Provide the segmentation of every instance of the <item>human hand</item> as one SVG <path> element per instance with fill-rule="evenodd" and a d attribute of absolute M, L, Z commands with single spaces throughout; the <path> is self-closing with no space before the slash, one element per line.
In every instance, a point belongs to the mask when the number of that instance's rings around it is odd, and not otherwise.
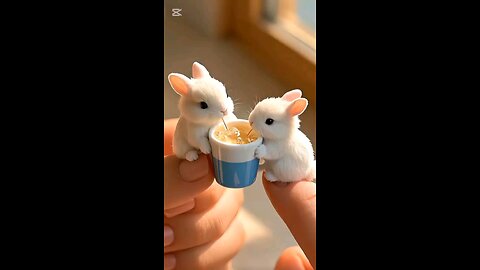
<path fill-rule="evenodd" d="M 302 181 L 289 183 L 281 182 L 270 182 L 265 179 L 265 175 L 263 175 L 263 184 L 266 192 L 272 204 L 279 215 L 286 224 L 292 234 L 300 246 L 291 247 L 283 251 L 275 267 L 275 270 L 298 269 L 316 269 L 316 188 L 316 184 L 312 182 Z"/>
<path fill-rule="evenodd" d="M 245 236 L 243 227 L 237 214 L 243 203 L 243 189 L 227 189 L 219 185 L 214 181 L 213 168 L 208 156 L 201 154 L 196 161 L 191 162 L 179 159 L 171 154 L 171 147 L 164 152 L 164 181 L 164 257 L 165 261 L 164 269 L 231 269 L 231 260 L 243 245 Z M 168 138 L 172 138 L 175 120 L 165 121 L 165 146 L 171 145 L 171 142 L 167 142 Z"/>

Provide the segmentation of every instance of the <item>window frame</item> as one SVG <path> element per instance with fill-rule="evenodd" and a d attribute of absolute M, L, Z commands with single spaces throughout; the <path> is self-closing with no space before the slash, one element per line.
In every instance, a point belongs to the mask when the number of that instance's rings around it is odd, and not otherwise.
<path fill-rule="evenodd" d="M 297 10 L 297 0 L 275 0 L 278 1 L 278 12 L 277 16 L 276 21 L 280 26 L 282 28 L 292 35 L 299 39 L 306 44 L 315 51 L 316 49 L 316 35 L 314 31 L 303 22 L 301 20 L 298 15 Z M 314 53 L 309 57 L 315 58 Z"/>

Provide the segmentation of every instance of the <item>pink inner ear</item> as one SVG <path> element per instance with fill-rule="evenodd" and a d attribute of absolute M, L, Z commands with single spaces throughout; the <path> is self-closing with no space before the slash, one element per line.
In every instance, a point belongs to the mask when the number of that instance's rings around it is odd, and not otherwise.
<path fill-rule="evenodd" d="M 296 99 L 301 97 L 302 93 L 302 91 L 298 89 L 294 89 L 296 90 L 292 90 L 286 93 L 282 96 L 282 99 L 289 101 L 292 101 Z"/>
<path fill-rule="evenodd" d="M 193 78 L 197 79 L 202 78 L 209 76 L 209 73 L 205 67 L 197 62 L 194 62 L 192 66 L 192 74 Z"/>
<path fill-rule="evenodd" d="M 308 101 L 304 98 L 299 98 L 292 102 L 292 103 L 289 107 L 288 111 L 290 116 L 294 116 L 302 114 L 305 110 L 308 104 Z"/>
<path fill-rule="evenodd" d="M 179 95 L 184 96 L 188 94 L 190 89 L 189 84 L 189 79 L 185 76 L 181 74 L 171 74 L 167 77 L 172 87 Z"/>

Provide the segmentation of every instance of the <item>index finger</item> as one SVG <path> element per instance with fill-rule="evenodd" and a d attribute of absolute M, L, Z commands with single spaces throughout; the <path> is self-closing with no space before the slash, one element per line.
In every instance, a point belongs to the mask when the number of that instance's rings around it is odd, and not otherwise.
<path fill-rule="evenodd" d="M 302 249 L 314 268 L 316 267 L 316 193 L 316 184 L 312 182 L 302 181 L 290 183 L 269 182 L 263 176 L 263 184 L 266 192 L 272 204 L 279 215 L 286 224 L 292 234 Z"/>

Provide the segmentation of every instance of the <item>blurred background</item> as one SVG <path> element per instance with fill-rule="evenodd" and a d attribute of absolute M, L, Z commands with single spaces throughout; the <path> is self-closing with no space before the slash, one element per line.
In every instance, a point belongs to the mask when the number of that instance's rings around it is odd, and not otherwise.
<path fill-rule="evenodd" d="M 257 102 L 267 97 L 278 97 L 292 89 L 301 89 L 309 102 L 308 108 L 301 116 L 301 129 L 311 140 L 316 153 L 316 125 L 315 121 L 316 105 L 316 59 L 316 5 L 314 0 L 166 0 L 164 6 L 165 19 L 164 24 L 164 111 L 165 119 L 179 117 L 177 106 L 179 97 L 171 88 L 167 79 L 169 73 L 176 72 L 191 77 L 191 66 L 196 60 L 204 65 L 213 77 L 224 83 L 229 94 L 236 103 L 235 112 L 238 118 L 246 119 L 250 111 Z M 252 186 L 245 189 L 245 205 L 241 213 L 249 221 L 246 225 L 247 235 L 247 243 L 234 260 L 234 270 L 250 269 L 260 270 L 272 269 L 281 252 L 286 248 L 297 244 L 286 226 L 276 213 L 264 192 L 260 175 Z"/>

